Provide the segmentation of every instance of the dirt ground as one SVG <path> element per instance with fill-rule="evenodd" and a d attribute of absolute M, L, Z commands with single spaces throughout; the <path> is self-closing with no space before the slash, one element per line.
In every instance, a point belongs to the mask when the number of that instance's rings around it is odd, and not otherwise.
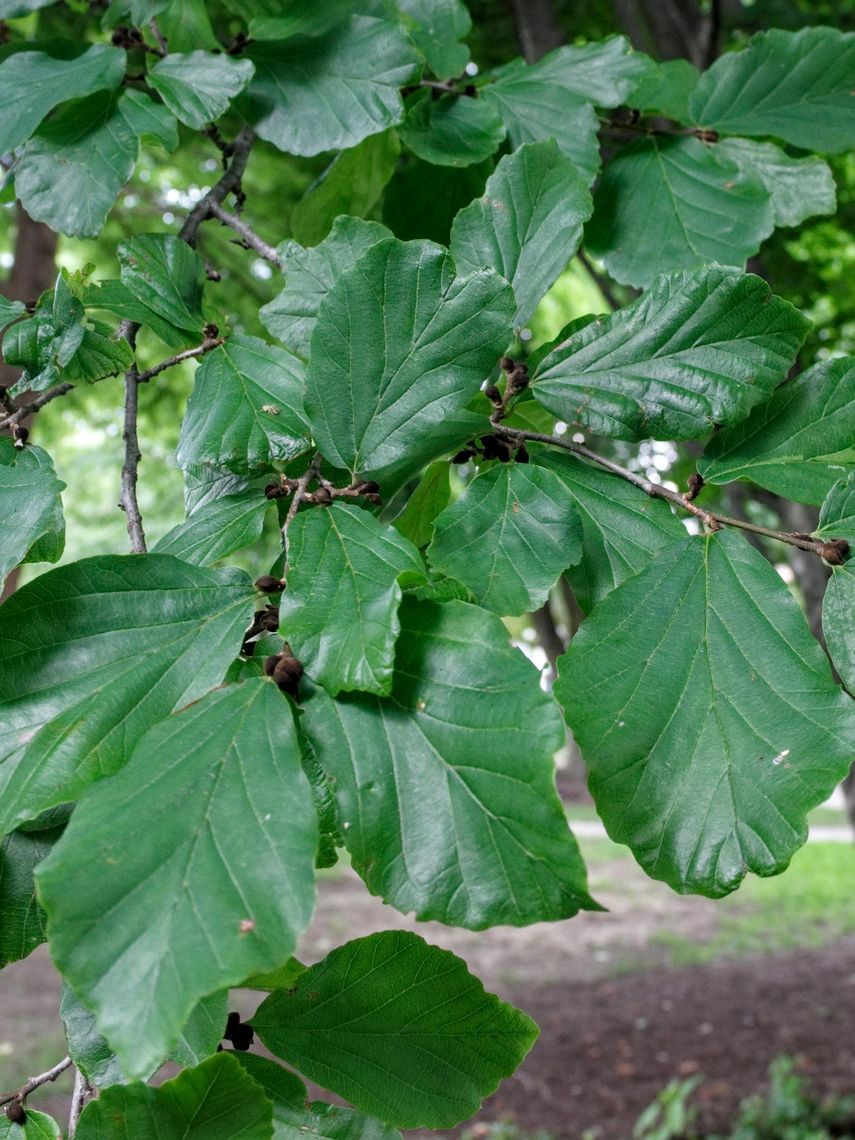
<path fill-rule="evenodd" d="M 716 930 L 716 905 L 708 900 L 680 898 L 623 859 L 603 859 L 591 866 L 594 895 L 612 910 L 604 914 L 583 914 L 565 923 L 473 933 L 430 924 L 414 925 L 425 938 L 460 955 L 487 986 L 530 1013 L 541 1027 L 541 1037 L 524 1065 L 486 1103 L 478 1120 L 510 1119 L 528 1131 L 547 1130 L 557 1137 L 578 1140 L 588 1128 L 601 1140 L 625 1140 L 637 1115 L 670 1079 L 700 1072 L 707 1078 L 696 1095 L 706 1127 L 725 1127 L 742 1097 L 761 1089 L 769 1062 L 783 1051 L 797 1056 L 816 1091 L 855 1091 L 855 939 L 842 940 L 827 948 L 676 970 L 667 967 L 667 953 L 656 936 L 663 931 L 702 939 Z M 13 1086 L 63 1055 L 57 1019 L 58 980 L 43 947 L 0 974 L 0 1089 Z M 300 948 L 300 958 L 311 963 L 347 939 L 381 929 L 415 927 L 410 920 L 370 897 L 350 871 L 322 880 L 318 913 Z M 68 1087 L 44 1091 L 32 1105 L 65 1118 Z"/>

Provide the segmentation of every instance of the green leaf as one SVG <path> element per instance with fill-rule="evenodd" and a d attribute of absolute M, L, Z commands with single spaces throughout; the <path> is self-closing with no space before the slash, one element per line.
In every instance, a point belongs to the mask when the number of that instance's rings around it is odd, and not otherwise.
<path fill-rule="evenodd" d="M 35 897 L 33 879 L 34 869 L 49 852 L 62 834 L 62 827 L 32 832 L 14 831 L 0 840 L 0 913 L 2 917 L 0 924 L 0 968 L 26 957 L 40 944 L 45 941 L 45 917 Z"/>
<path fill-rule="evenodd" d="M 255 594 L 246 575 L 236 570 L 210 570 L 189 566 L 165 555 L 101 556 L 60 567 L 17 589 L 0 610 L 0 834 L 52 805 L 75 799 L 88 783 L 123 766 L 145 729 L 219 683 L 237 651 L 252 612 Z"/>
<path fill-rule="evenodd" d="M 697 466 L 706 481 L 722 484 L 738 479 L 747 479 L 774 492 L 801 502 L 821 504 L 835 482 L 855 468 L 855 445 L 851 426 L 855 415 L 855 357 L 843 357 L 819 363 L 778 388 L 769 401 L 757 408 L 745 422 L 717 433 Z"/>
<path fill-rule="evenodd" d="M 260 136 L 289 154 L 314 155 L 325 151 L 353 147 L 367 136 L 380 132 L 402 120 L 403 106 L 399 89 L 415 78 L 419 70 L 418 58 L 398 23 L 366 16 L 355 16 L 321 36 L 276 42 L 257 41 L 245 54 L 255 65 L 255 74 L 242 101 L 242 112 Z"/>
<path fill-rule="evenodd" d="M 450 250 L 460 273 L 491 266 L 511 284 L 518 304 L 514 325 L 519 329 L 529 321 L 538 303 L 579 248 L 584 222 L 590 217 L 593 207 L 589 192 L 570 161 L 559 150 L 554 140 L 525 145 L 501 160 L 486 186 L 484 195 L 458 214 L 452 227 Z"/>
<path fill-rule="evenodd" d="M 406 931 L 388 931 L 348 942 L 301 975 L 295 991 L 277 991 L 262 1003 L 251 1022 L 266 1046 L 310 1076 L 352 1102 L 357 1107 L 399 1127 L 448 1127 L 472 1115 L 503 1078 L 513 1073 L 537 1037 L 537 1027 L 526 1015 L 488 993 L 460 959 Z"/>
<path fill-rule="evenodd" d="M 239 982 L 253 972 L 274 969 L 290 956 L 313 911 L 317 824 L 311 792 L 302 770 L 296 732 L 288 705 L 270 681 L 259 679 L 215 691 L 148 731 L 121 772 L 90 787 L 78 805 L 63 838 L 38 871 L 39 895 L 45 908 L 54 959 L 77 993 L 97 1014 L 97 1023 L 129 1075 L 144 1078 L 174 1044 L 199 998 Z"/>
<path fill-rule="evenodd" d="M 280 602 L 280 629 L 311 677 L 333 694 L 356 689 L 381 694 L 390 692 L 395 641 L 400 628 L 396 612 L 402 596 L 401 579 L 424 580 L 424 567 L 415 548 L 393 528 L 380 524 L 372 515 L 356 507 L 333 502 L 327 509 L 313 509 L 297 515 L 288 531 L 288 587 Z"/>
<path fill-rule="evenodd" d="M 75 383 L 92 383 L 125 372 L 134 361 L 134 352 L 127 340 L 115 338 L 115 329 L 101 322 L 87 318 L 79 346 L 62 372 L 63 379 Z"/>
<path fill-rule="evenodd" d="M 200 339 L 204 322 L 202 300 L 205 278 L 204 263 L 195 250 L 175 235 L 156 233 L 139 235 L 120 243 L 118 249 L 121 282 L 136 301 L 176 328 L 192 333 Z"/>
<path fill-rule="evenodd" d="M 218 498 L 197 510 L 191 517 L 168 532 L 153 548 L 153 552 L 168 554 L 197 565 L 209 565 L 240 549 L 249 546 L 258 540 L 262 533 L 265 512 L 270 504 L 257 489 L 235 495 Z"/>
<path fill-rule="evenodd" d="M 566 45 L 553 50 L 536 63 L 524 69 L 529 77 L 552 83 L 563 91 L 601 107 L 616 107 L 626 102 L 638 84 L 652 73 L 656 66 L 647 55 L 633 52 L 628 40 L 623 36 L 615 36 L 581 45 Z M 519 65 L 516 61 L 500 71 L 500 75 L 517 72 Z"/>
<path fill-rule="evenodd" d="M 49 455 L 38 447 L 16 448 L 7 436 L 0 441 L 0 517 L 3 521 L 0 531 L 0 582 L 16 566 L 25 560 L 28 552 L 39 539 L 57 529 L 57 518 L 62 519 L 62 505 L 60 493 L 67 486 L 56 477 Z"/>
<path fill-rule="evenodd" d="M 353 1109 L 318 1101 L 307 1103 L 307 1089 L 297 1076 L 276 1063 L 254 1054 L 243 1052 L 234 1055 L 272 1103 L 274 1124 L 273 1140 L 302 1140 L 307 1134 L 326 1140 L 401 1140 L 399 1132 L 373 1117 L 367 1116 Z"/>
<path fill-rule="evenodd" d="M 158 17 L 159 28 L 167 41 L 172 52 L 189 52 L 199 49 L 221 51 L 222 47 L 212 28 L 206 0 L 169 0 Z"/>
<path fill-rule="evenodd" d="M 94 237 L 100 233 L 119 192 L 132 173 L 139 151 L 139 131 L 150 132 L 152 119 L 141 117 L 139 103 L 124 94 L 98 92 L 85 98 L 66 103 L 40 127 L 23 149 L 15 177 L 16 189 L 30 216 L 69 236 Z M 62 194 L 56 192 L 56 169 L 62 169 Z"/>
<path fill-rule="evenodd" d="M 254 67 L 250 59 L 237 59 L 227 55 L 203 51 L 194 51 L 187 54 L 171 53 L 157 62 L 147 75 L 147 83 L 160 94 L 169 110 L 182 122 L 191 127 L 200 130 L 224 114 L 232 100 L 246 87 L 253 75 Z"/>
<path fill-rule="evenodd" d="M 156 1088 L 139 1083 L 124 1086 L 116 1085 L 104 1089 L 99 1097 L 88 1104 L 81 1115 L 75 1140 L 124 1140 L 127 1136 L 139 1140 L 269 1140 L 272 1136 L 272 1106 L 232 1053 L 222 1052 Z"/>
<path fill-rule="evenodd" d="M 71 291 L 66 276 L 60 272 L 53 290 L 42 295 L 32 317 L 14 324 L 5 334 L 3 342 L 3 357 L 5 365 L 20 366 L 23 370 L 21 378 L 12 390 L 14 394 L 45 390 L 55 383 L 80 346 L 86 331 L 83 324 L 84 308 Z"/>
<path fill-rule="evenodd" d="M 648 495 L 624 480 L 569 456 L 552 451 L 543 451 L 532 457 L 538 466 L 546 467 L 559 478 L 573 497 L 573 507 L 582 524 L 582 558 L 568 570 L 567 575 L 581 609 L 587 613 L 618 585 L 644 568 L 660 550 L 686 537 L 686 529 L 664 501 Z"/>
<path fill-rule="evenodd" d="M 585 869 L 555 790 L 553 756 L 565 739 L 555 704 L 540 687 L 537 670 L 509 643 L 501 620 L 470 604 L 417 602 L 407 598 L 402 605 L 393 690 L 388 699 L 356 695 L 334 701 L 317 689 L 304 707 L 303 727 L 333 785 L 342 835 L 355 867 L 371 891 L 403 912 L 414 911 L 417 918 L 476 929 L 504 923 L 517 926 L 569 917 L 581 909 L 598 909 L 587 893 Z"/>
<path fill-rule="evenodd" d="M 175 349 L 184 348 L 200 339 L 200 329 L 191 332 L 177 328 L 168 320 L 160 316 L 136 298 L 124 284 L 116 280 L 106 280 L 87 286 L 84 292 L 83 299 L 87 308 L 102 309 L 128 320 L 148 327 L 169 346 Z"/>
<path fill-rule="evenodd" d="M 306 246 L 314 246 L 325 239 L 333 227 L 335 219 L 342 214 L 362 218 L 372 210 L 395 170 L 400 152 L 400 144 L 396 131 L 390 130 L 366 138 L 355 147 L 342 151 L 311 186 L 297 203 L 291 217 L 291 231 L 296 240 Z"/>
<path fill-rule="evenodd" d="M 686 59 L 673 59 L 658 63 L 646 73 L 627 99 L 629 105 L 644 112 L 657 112 L 681 122 L 690 122 L 688 107 L 689 96 L 700 78 L 700 71 Z"/>
<path fill-rule="evenodd" d="M 445 251 L 429 242 L 402 243 L 391 239 L 372 246 L 353 267 L 341 274 L 321 305 L 313 336 L 306 380 L 306 409 L 316 442 L 327 461 L 352 472 L 382 480 L 384 472 L 404 462 L 416 469 L 448 448 L 451 439 L 458 440 L 461 430 L 453 416 L 463 412 L 509 342 L 514 300 L 509 286 L 491 269 L 456 277 L 453 262 Z"/>
<path fill-rule="evenodd" d="M 125 72 L 126 56 L 123 50 L 101 44 L 94 44 L 75 59 L 56 59 L 42 52 L 19 52 L 9 56 L 0 64 L 0 103 L 5 109 L 0 128 L 0 154 L 10 152 L 28 139 L 48 113 L 59 104 L 103 90 L 113 90 L 120 84 Z"/>
<path fill-rule="evenodd" d="M 300 35 L 313 36 L 325 33 L 337 24 L 350 17 L 357 4 L 356 0 L 290 0 L 286 7 L 276 0 L 226 0 L 227 5 L 239 16 L 249 21 L 249 33 L 252 38 L 282 40 Z"/>
<path fill-rule="evenodd" d="M 596 192 L 594 217 L 586 231 L 586 246 L 604 263 L 611 276 L 621 283 L 647 287 L 657 274 L 713 262 L 742 267 L 774 229 L 773 212 L 768 191 L 754 174 L 748 175 L 716 149 L 694 138 L 669 136 L 640 140 L 622 148 L 607 166 Z"/>
<path fill-rule="evenodd" d="M 423 238 L 445 245 L 449 243 L 452 224 L 458 212 L 484 191 L 486 180 L 493 169 L 492 160 L 466 167 L 441 167 L 426 163 L 412 156 L 406 156 L 385 191 L 383 201 L 383 221 L 398 238 L 405 240 Z"/>
<path fill-rule="evenodd" d="M 0 331 L 12 322 L 25 313 L 26 307 L 22 301 L 11 300 L 3 296 L 0 296 Z"/>
<path fill-rule="evenodd" d="M 235 336 L 206 356 L 196 371 L 195 383 L 182 424 L 177 456 L 178 465 L 183 469 L 208 464 L 244 473 L 267 467 L 273 461 L 287 461 L 306 451 L 309 445 L 308 430 L 302 405 L 303 363 L 290 353 L 254 337 Z"/>
<path fill-rule="evenodd" d="M 399 137 L 411 151 L 424 160 L 433 164 L 461 167 L 484 161 L 496 151 L 504 139 L 505 129 L 501 117 L 492 105 L 482 100 L 465 96 L 445 95 L 435 100 L 429 90 L 421 90 L 413 93 L 406 101 L 407 115 L 398 130 Z"/>
<path fill-rule="evenodd" d="M 407 26 L 411 39 L 423 56 L 429 69 L 437 79 L 443 80 L 462 75 L 470 57 L 469 48 L 458 41 L 466 37 L 471 28 L 471 18 L 465 5 L 459 0 L 399 0 L 397 6 L 409 19 Z"/>
<path fill-rule="evenodd" d="M 791 366 L 810 324 L 793 306 L 773 295 L 763 279 L 717 265 L 694 271 L 660 276 L 646 293 L 624 309 L 585 325 L 551 350 L 536 366 L 532 390 L 537 401 L 569 424 L 578 424 L 596 433 L 620 439 L 661 438 L 695 438 L 719 423 L 736 423 L 745 418 L 754 406 L 768 399 Z"/>
<path fill-rule="evenodd" d="M 62 1132 L 59 1126 L 53 1118 L 43 1113 L 27 1108 L 26 1113 L 27 1117 L 25 1125 L 21 1126 L 12 1123 L 4 1115 L 0 1117 L 0 1140 L 62 1140 Z"/>
<path fill-rule="evenodd" d="M 341 216 L 336 219 L 327 237 L 316 247 L 307 249 L 292 241 L 282 243 L 279 249 L 286 286 L 276 298 L 260 309 L 259 314 L 269 332 L 287 345 L 290 350 L 303 357 L 308 357 L 309 344 L 321 303 L 341 273 L 352 266 L 371 246 L 392 235 L 384 225 L 355 217 Z"/>
<path fill-rule="evenodd" d="M 481 89 L 481 97 L 496 108 L 507 129 L 509 141 L 513 150 L 526 143 L 554 139 L 560 150 L 570 159 L 583 182 L 589 186 L 596 177 L 600 164 L 598 132 L 599 124 L 593 105 L 575 96 L 549 77 L 539 77 L 535 67 L 512 64 L 502 70 L 497 81 Z"/>
<path fill-rule="evenodd" d="M 852 692 L 855 688 L 855 566 L 851 552 L 843 566 L 834 566 L 823 598 L 822 623 L 829 654 L 845 686 Z M 855 470 L 833 486 L 822 506 L 816 537 L 830 541 L 839 537 L 849 542 L 851 550 L 855 550 Z"/>
<path fill-rule="evenodd" d="M 794 599 L 771 564 L 741 538 L 726 532 L 689 539 L 666 550 L 648 568 L 613 591 L 584 623 L 560 663 L 555 691 L 589 768 L 589 786 L 610 837 L 630 847 L 647 873 L 681 891 L 719 897 L 735 889 L 748 871 L 767 876 L 782 871 L 807 837 L 806 813 L 825 800 L 850 767 L 855 719 L 852 701 L 833 683 L 828 664 Z"/>
<path fill-rule="evenodd" d="M 276 989 L 289 988 L 297 978 L 307 967 L 296 958 L 292 957 L 282 966 L 273 971 L 251 975 L 242 982 L 240 988 L 263 990 L 269 992 Z M 303 1082 L 297 1082 L 302 1086 Z M 294 1075 L 289 1073 L 288 1077 Z"/>
<path fill-rule="evenodd" d="M 795 159 L 775 144 L 734 138 L 723 140 L 717 147 L 717 153 L 733 160 L 744 174 L 759 179 L 771 196 L 774 222 L 775 226 L 797 226 L 813 215 L 835 213 L 836 197 L 834 178 L 828 164 L 815 155 Z"/>
<path fill-rule="evenodd" d="M 222 990 L 202 998 L 194 1008 L 183 1028 L 176 1044 L 169 1052 L 168 1059 L 185 1067 L 197 1066 L 207 1057 L 213 1055 L 222 1039 L 228 1016 L 229 996 L 228 990 Z"/>
<path fill-rule="evenodd" d="M 164 105 L 156 102 L 145 93 L 130 87 L 124 93 L 122 108 L 125 119 L 135 133 L 141 140 L 157 143 L 170 153 L 177 148 L 179 141 L 176 118 Z"/>
<path fill-rule="evenodd" d="M 546 600 L 552 586 L 563 571 L 582 557 L 581 525 L 563 482 L 545 468 L 516 463 L 492 467 L 470 482 L 459 499 L 438 516 L 434 539 L 427 553 L 432 566 L 467 586 L 479 604 L 501 615 L 517 615 L 537 608 Z"/>
<path fill-rule="evenodd" d="M 63 981 L 59 1012 L 62 1020 L 69 1053 L 76 1067 L 81 1070 L 91 1084 L 99 1088 L 117 1084 L 126 1084 L 129 1080 L 110 1046 L 97 1028 L 95 1015 L 82 1004 L 67 981 Z M 151 1076 L 159 1065 L 159 1061 L 153 1063 L 146 1079 Z"/>
<path fill-rule="evenodd" d="M 855 103 L 852 97 L 852 77 L 855 72 L 855 33 L 845 34 L 830 26 L 806 27 L 794 33 L 774 28 L 754 37 L 744 51 L 723 54 L 701 78 L 689 100 L 689 109 L 695 123 L 722 133 L 757 137 L 774 136 L 806 150 L 837 153 L 855 146 Z"/>
<path fill-rule="evenodd" d="M 403 511 L 391 522 L 395 529 L 419 549 L 428 545 L 433 537 L 436 518 L 448 505 L 451 499 L 450 474 L 449 463 L 445 460 L 438 460 L 427 468 L 415 489 L 409 497 Z"/>

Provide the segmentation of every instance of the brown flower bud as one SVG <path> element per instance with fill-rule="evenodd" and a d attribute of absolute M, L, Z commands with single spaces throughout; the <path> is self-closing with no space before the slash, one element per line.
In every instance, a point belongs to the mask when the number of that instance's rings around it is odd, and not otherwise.
<path fill-rule="evenodd" d="M 281 691 L 288 693 L 293 696 L 298 696 L 299 682 L 304 670 L 302 664 L 295 657 L 280 654 L 272 675 L 275 682 Z"/>
<path fill-rule="evenodd" d="M 260 628 L 268 632 L 275 632 L 279 627 L 279 611 L 278 607 L 271 606 L 258 616 L 258 623 Z"/>
<path fill-rule="evenodd" d="M 27 1114 L 21 1101 L 17 1100 L 13 1100 L 7 1106 L 5 1110 L 5 1114 L 8 1120 L 12 1123 L 20 1125 L 25 1125 L 27 1118 Z"/>
<path fill-rule="evenodd" d="M 278 499 L 287 495 L 287 490 L 279 483 L 268 483 L 264 489 L 264 495 L 269 500 Z"/>
<path fill-rule="evenodd" d="M 285 580 L 268 574 L 260 576 L 254 583 L 256 588 L 263 593 L 274 593 L 281 592 L 285 586 Z"/>
<path fill-rule="evenodd" d="M 687 482 L 688 489 L 685 495 L 686 501 L 694 501 L 697 497 L 704 485 L 704 479 L 698 472 L 694 472 L 689 475 Z"/>
<path fill-rule="evenodd" d="M 530 459 L 527 449 L 524 443 L 521 443 L 517 449 L 515 456 L 515 461 L 518 463 L 529 463 Z"/>
<path fill-rule="evenodd" d="M 500 361 L 500 366 L 503 371 L 507 372 L 511 372 L 516 365 L 516 362 L 508 356 L 503 356 Z"/>
<path fill-rule="evenodd" d="M 280 654 L 268 656 L 263 663 L 263 670 L 266 676 L 272 677 L 277 664 L 280 658 Z"/>
<path fill-rule="evenodd" d="M 315 504 L 322 505 L 329 505 L 332 501 L 332 495 L 330 490 L 326 487 L 321 486 L 316 490 L 312 496 L 312 500 Z"/>
<path fill-rule="evenodd" d="M 850 544 L 844 539 L 834 539 L 822 546 L 820 553 L 824 560 L 831 565 L 835 566 L 839 566 L 845 563 L 850 552 Z"/>
<path fill-rule="evenodd" d="M 495 385 L 491 384 L 484 389 L 484 394 L 490 402 L 496 405 L 501 404 L 502 398 L 499 390 Z"/>
<path fill-rule="evenodd" d="M 15 443 L 13 445 L 17 448 L 23 448 L 25 445 L 29 437 L 29 430 L 25 427 L 19 424 L 16 424 L 12 432 Z"/>

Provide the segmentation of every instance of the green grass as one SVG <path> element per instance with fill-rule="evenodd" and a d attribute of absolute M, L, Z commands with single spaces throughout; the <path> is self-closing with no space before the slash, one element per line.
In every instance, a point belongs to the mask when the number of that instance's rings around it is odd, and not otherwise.
<path fill-rule="evenodd" d="M 719 902 L 719 926 L 714 936 L 704 943 L 664 932 L 655 940 L 668 948 L 674 965 L 706 963 L 723 957 L 746 956 L 800 948 L 817 948 L 855 931 L 855 907 L 852 896 L 852 885 L 855 880 L 855 845 L 813 842 L 808 844 L 797 853 L 788 869 L 781 875 L 765 879 L 749 876 L 737 892 Z"/>

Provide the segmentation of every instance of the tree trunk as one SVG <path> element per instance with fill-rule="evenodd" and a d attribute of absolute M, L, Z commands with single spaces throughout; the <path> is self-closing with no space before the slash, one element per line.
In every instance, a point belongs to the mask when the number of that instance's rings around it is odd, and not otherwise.
<path fill-rule="evenodd" d="M 17 227 L 13 265 L 7 279 L 0 287 L 2 295 L 13 300 L 34 301 L 53 284 L 56 273 L 55 258 L 57 243 L 57 234 L 44 224 L 33 221 L 18 202 L 17 207 Z M 9 387 L 16 382 L 20 373 L 19 369 L 0 364 L 0 386 Z M 7 576 L 0 595 L 0 604 L 16 589 L 19 576 L 19 568 L 15 568 Z M 24 426 L 31 427 L 31 420 L 24 420 Z"/>

